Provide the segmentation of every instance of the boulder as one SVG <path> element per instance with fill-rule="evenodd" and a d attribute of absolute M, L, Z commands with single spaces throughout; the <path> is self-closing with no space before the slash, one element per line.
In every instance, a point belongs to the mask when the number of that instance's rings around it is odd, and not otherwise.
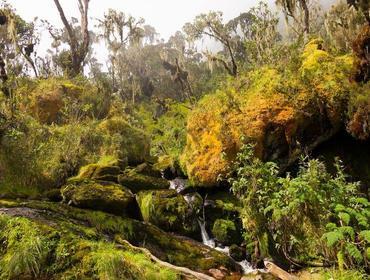
<path fill-rule="evenodd" d="M 104 158 L 97 163 L 85 165 L 86 166 L 81 167 L 79 172 L 75 179 L 88 179 L 104 181 L 108 181 L 118 183 L 118 175 L 122 172 L 121 167 L 125 164 L 121 161 L 116 159 Z"/>
<path fill-rule="evenodd" d="M 60 240 L 64 243 L 58 244 L 58 248 L 62 248 L 61 254 L 49 246 L 41 247 L 52 251 L 49 259 L 43 258 L 45 265 L 38 266 L 45 272 L 55 271 L 49 269 L 49 263 L 52 268 L 56 267 L 58 273 L 66 272 L 66 278 L 71 272 L 71 267 L 80 270 L 81 258 L 92 251 L 84 239 L 95 241 L 99 244 L 106 243 L 109 253 L 99 255 L 104 259 L 112 256 L 112 250 L 121 250 L 125 252 L 131 251 L 131 247 L 127 247 L 127 242 L 120 242 L 124 239 L 136 246 L 146 248 L 155 256 L 161 260 L 181 267 L 185 267 L 198 272 L 206 273 L 211 269 L 219 269 L 229 274 L 241 272 L 241 267 L 236 262 L 226 255 L 216 250 L 188 238 L 177 236 L 163 231 L 152 224 L 125 217 L 118 216 L 98 211 L 88 210 L 71 207 L 65 204 L 47 202 L 43 201 L 10 201 L 0 200 L 0 224 L 4 229 L 1 218 L 3 213 L 17 217 L 23 216 L 36 221 L 32 228 L 40 224 L 46 235 L 40 235 L 41 239 L 50 235 L 50 239 L 45 244 L 54 244 Z M 131 279 L 168 279 L 151 275 L 147 277 L 127 277 Z M 92 274 L 94 266 L 85 266 L 83 272 Z M 83 275 L 78 274 L 83 279 L 92 279 L 98 277 L 91 274 Z M 139 257 L 140 262 L 139 267 L 140 271 L 144 271 L 151 262 L 144 265 Z M 42 278 L 49 279 L 51 274 L 47 274 Z M 23 246 L 26 250 L 30 250 L 30 246 Z M 89 259 L 95 259 L 100 256 L 94 253 L 94 258 Z M 54 235 L 54 230 L 58 231 L 58 235 Z M 73 236 L 73 240 L 64 240 Z M 2 231 L 5 236 L 9 231 Z M 65 259 L 64 252 L 69 253 Z M 0 256 L 5 252 L 1 251 Z M 41 248 L 36 245 L 36 249 Z M 36 242 L 31 244 L 40 244 Z M 54 260 L 58 260 L 57 264 Z M 165 269 L 161 266 L 161 270 Z"/>
<path fill-rule="evenodd" d="M 127 170 L 122 174 L 118 176 L 118 180 L 119 184 L 128 188 L 135 193 L 139 192 L 140 191 L 147 190 L 168 189 L 170 186 L 170 182 L 164 179 L 150 176 L 143 174 L 139 173 L 134 169 L 130 170 Z"/>
<path fill-rule="evenodd" d="M 177 192 L 173 190 L 159 190 L 155 191 L 145 191 L 138 193 L 137 199 L 144 220 L 153 224 L 166 231 L 178 233 L 182 235 L 199 237 L 199 227 L 196 215 L 200 209 L 201 203 L 197 206 L 196 203 L 191 204 L 186 201 L 182 195 L 177 194 Z"/>
<path fill-rule="evenodd" d="M 84 181 L 77 181 L 68 184 L 61 189 L 61 193 L 64 202 L 76 207 L 103 211 L 121 216 L 128 216 L 138 218 L 138 210 L 136 201 L 131 191 L 123 186 L 109 182 L 95 181 L 86 180 Z"/>

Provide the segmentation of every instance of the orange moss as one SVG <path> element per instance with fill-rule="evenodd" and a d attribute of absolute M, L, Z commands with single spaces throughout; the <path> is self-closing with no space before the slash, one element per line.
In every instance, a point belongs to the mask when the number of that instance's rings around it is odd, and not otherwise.
<path fill-rule="evenodd" d="M 223 90 L 207 96 L 202 99 L 195 110 L 189 115 L 187 130 L 187 144 L 181 159 L 182 165 L 193 183 L 204 186 L 212 186 L 216 184 L 218 177 L 226 174 L 241 145 L 240 139 L 243 135 L 250 141 L 256 143 L 255 154 L 263 160 L 275 160 L 282 164 L 287 164 L 306 146 L 313 144 L 325 133 L 329 134 L 339 129 L 343 120 L 343 114 L 350 90 L 348 78 L 353 60 L 350 56 L 334 57 L 321 48 L 321 40 L 314 40 L 307 45 L 302 55 L 302 64 L 299 73 L 279 73 L 276 69 L 264 68 L 246 74 L 236 79 L 246 79 L 250 82 L 246 89 L 240 90 L 233 87 L 238 82 L 233 83 Z"/>

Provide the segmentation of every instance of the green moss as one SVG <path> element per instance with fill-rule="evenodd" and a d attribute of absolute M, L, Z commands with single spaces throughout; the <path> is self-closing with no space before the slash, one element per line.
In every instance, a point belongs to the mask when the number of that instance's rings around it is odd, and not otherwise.
<path fill-rule="evenodd" d="M 118 176 L 121 172 L 121 167 L 125 166 L 123 162 L 111 156 L 105 156 L 100 159 L 98 163 L 86 165 L 80 168 L 78 175 L 71 179 L 89 179 L 105 181 L 118 182 Z"/>
<path fill-rule="evenodd" d="M 108 140 L 110 144 L 106 151 L 105 151 L 107 155 L 113 155 L 117 154 L 118 158 L 123 159 L 126 157 L 129 164 L 132 165 L 138 164 L 143 162 L 149 157 L 150 149 L 149 139 L 147 135 L 142 131 L 138 129 L 131 127 L 124 119 L 116 117 L 103 121 L 99 125 L 99 129 L 105 134 L 109 136 Z"/>
<path fill-rule="evenodd" d="M 85 208 L 104 211 L 120 215 L 129 215 L 134 213 L 135 201 L 132 193 L 126 188 L 116 184 L 106 182 L 88 181 L 83 181 L 77 182 L 77 181 L 64 186 L 61 190 L 61 194 L 65 202 L 81 208 Z"/>
<path fill-rule="evenodd" d="M 125 173 L 118 176 L 118 182 L 122 185 L 129 188 L 131 190 L 135 193 L 144 190 L 167 189 L 169 188 L 170 184 L 167 180 L 160 178 L 150 176 L 138 173 L 134 170 L 127 170 Z"/>
<path fill-rule="evenodd" d="M 54 203 L 34 201 L 28 202 L 18 202 L 10 207 L 26 207 L 33 209 L 41 209 L 45 211 L 39 211 L 43 218 L 52 218 L 55 224 L 59 220 L 69 221 L 65 226 L 69 231 L 76 232 L 81 236 L 89 235 L 92 239 L 96 240 L 100 236 L 115 236 L 127 240 L 134 245 L 144 247 L 150 250 L 152 254 L 163 260 L 178 266 L 184 266 L 196 271 L 206 271 L 211 268 L 216 268 L 223 266 L 232 271 L 238 271 L 240 268 L 227 256 L 217 251 L 198 243 L 185 238 L 181 238 L 165 232 L 152 225 L 135 220 L 116 216 L 101 212 L 95 211 L 91 211 L 70 207 L 66 205 Z M 65 259 L 74 262 L 75 253 L 62 253 L 68 248 L 75 250 L 81 247 L 67 242 L 61 251 L 61 256 L 65 255 Z M 94 235 L 83 226 L 76 226 L 76 223 L 89 226 L 97 233 Z M 12 203 L 0 200 L 0 207 L 9 207 Z M 82 250 L 82 256 L 84 251 Z"/>
<path fill-rule="evenodd" d="M 196 214 L 196 209 L 193 209 L 185 200 L 182 195 L 177 194 L 175 190 L 161 190 L 159 191 L 149 191 L 139 192 L 137 198 L 142 215 L 144 220 L 153 224 L 166 231 L 176 232 L 188 236 L 197 235 L 199 231 Z"/>
<path fill-rule="evenodd" d="M 0 215 L 0 223 L 2 230 L 0 236 L 2 242 L 0 248 L 0 279 L 119 279 L 179 279 L 177 272 L 154 263 L 144 254 L 127 246 L 118 248 L 114 243 L 107 241 L 92 228 L 91 229 L 66 221 L 55 216 L 51 225 L 47 218 L 38 219 L 34 217 L 30 219 L 24 218 L 17 218 L 5 215 Z"/>
<path fill-rule="evenodd" d="M 213 225 L 212 232 L 212 233 L 217 240 L 226 245 L 239 244 L 241 241 L 241 233 L 237 231 L 237 227 L 236 227 L 234 222 L 230 220 L 218 219 L 217 219 Z"/>

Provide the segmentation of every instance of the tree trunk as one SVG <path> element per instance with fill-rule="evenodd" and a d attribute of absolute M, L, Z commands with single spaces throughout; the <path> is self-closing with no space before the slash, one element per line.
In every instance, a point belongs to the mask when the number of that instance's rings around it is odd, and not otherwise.
<path fill-rule="evenodd" d="M 310 24 L 309 20 L 310 18 L 310 14 L 308 6 L 306 0 L 300 0 L 300 4 L 302 9 L 303 9 L 304 15 L 304 31 L 305 35 L 308 35 L 310 31 Z"/>
<path fill-rule="evenodd" d="M 60 4 L 59 0 L 53 0 L 58 10 L 61 19 L 67 31 L 69 39 L 69 43 L 71 55 L 72 68 L 70 69 L 69 76 L 74 77 L 83 73 L 83 69 L 84 63 L 88 50 L 90 42 L 90 38 L 88 28 L 88 14 L 89 0 L 78 0 L 78 4 L 81 16 L 81 25 L 82 39 L 82 43 L 79 42 L 74 31 L 71 26 L 66 17 L 63 9 Z"/>

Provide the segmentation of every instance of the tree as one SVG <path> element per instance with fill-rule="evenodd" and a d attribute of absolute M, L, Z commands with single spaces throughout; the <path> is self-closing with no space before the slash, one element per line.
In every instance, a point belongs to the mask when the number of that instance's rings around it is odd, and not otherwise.
<path fill-rule="evenodd" d="M 336 5 L 333 5 L 330 10 L 326 13 L 325 18 L 325 28 L 331 42 L 338 50 L 344 52 L 348 52 L 351 50 L 352 44 L 356 38 L 357 34 L 360 32 L 361 28 L 365 22 L 365 18 L 360 11 L 356 10 L 353 6 L 350 6 L 343 2 L 341 2 Z"/>
<path fill-rule="evenodd" d="M 208 14 L 204 14 L 198 15 L 192 23 L 188 23 L 182 28 L 187 35 L 189 40 L 193 41 L 201 39 L 205 36 L 215 40 L 220 43 L 221 43 L 225 51 L 225 55 L 221 54 L 215 55 L 208 53 L 207 55 L 209 60 L 216 62 L 221 63 L 227 72 L 232 76 L 236 76 L 238 72 L 238 67 L 235 55 L 235 53 L 237 46 L 237 37 L 231 35 L 233 31 L 231 27 L 223 23 L 223 16 L 222 12 L 209 12 Z"/>
<path fill-rule="evenodd" d="M 347 0 L 348 5 L 351 6 L 355 7 L 356 9 L 361 11 L 364 15 L 369 24 L 370 24 L 370 2 L 367 0 Z"/>
<path fill-rule="evenodd" d="M 286 18 L 287 21 L 289 17 L 292 18 L 297 25 L 301 25 L 300 14 L 299 16 L 298 12 L 303 12 L 303 33 L 306 35 L 310 33 L 310 15 L 309 4 L 310 0 L 276 0 L 276 4 L 282 8 Z"/>
<path fill-rule="evenodd" d="M 119 12 L 110 8 L 102 20 L 98 20 L 99 22 L 98 26 L 102 31 L 99 37 L 103 37 L 107 45 L 110 52 L 109 59 L 112 82 L 112 87 L 115 92 L 117 89 L 117 79 L 118 55 L 123 51 L 131 44 L 135 44 L 139 43 L 141 38 L 146 35 L 150 37 L 149 41 L 154 38 L 153 29 L 155 34 L 155 29 L 148 26 L 142 27 L 144 23 L 143 19 L 136 20 L 134 17 L 125 15 L 123 12 Z"/>
<path fill-rule="evenodd" d="M 74 77 L 82 73 L 83 73 L 83 68 L 87 54 L 89 50 L 90 40 L 90 36 L 88 28 L 88 16 L 89 0 L 78 0 L 78 5 L 81 17 L 81 26 L 82 42 L 78 37 L 76 30 L 72 25 L 67 19 L 64 12 L 63 8 L 60 4 L 59 0 L 53 0 L 58 10 L 60 17 L 67 32 L 68 36 L 68 42 L 70 49 L 70 68 L 68 73 L 70 77 Z"/>
<path fill-rule="evenodd" d="M 1 51 L 4 61 L 13 71 L 15 75 L 21 74 L 18 71 L 14 72 L 17 68 L 22 70 L 25 62 L 31 67 L 34 74 L 37 78 L 38 74 L 34 60 L 31 55 L 34 53 L 34 49 L 40 40 L 36 26 L 37 18 L 32 22 L 25 22 L 8 3 L 4 1 L 1 5 L 1 15 L 3 18 L 3 23 L 0 28 L 0 38 Z"/>

